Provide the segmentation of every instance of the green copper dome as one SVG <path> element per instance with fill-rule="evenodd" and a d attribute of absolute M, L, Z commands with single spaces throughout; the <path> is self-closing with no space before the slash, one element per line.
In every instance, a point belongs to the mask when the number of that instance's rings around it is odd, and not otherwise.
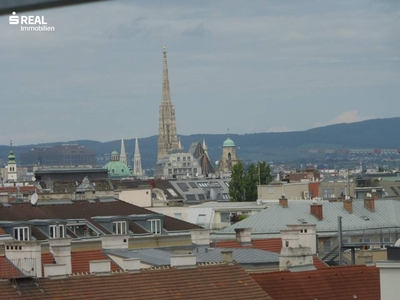
<path fill-rule="evenodd" d="M 131 171 L 129 167 L 122 162 L 118 160 L 118 152 L 114 150 L 111 154 L 111 161 L 110 161 L 103 166 L 103 169 L 107 169 L 110 178 L 120 178 L 127 177 L 131 176 Z"/>
<path fill-rule="evenodd" d="M 12 148 L 11 147 L 8 158 L 8 163 L 15 163 L 15 158 L 16 158 Z"/>
<path fill-rule="evenodd" d="M 235 144 L 233 140 L 232 141 L 229 137 L 224 141 L 223 146 L 224 147 L 235 147 Z"/>

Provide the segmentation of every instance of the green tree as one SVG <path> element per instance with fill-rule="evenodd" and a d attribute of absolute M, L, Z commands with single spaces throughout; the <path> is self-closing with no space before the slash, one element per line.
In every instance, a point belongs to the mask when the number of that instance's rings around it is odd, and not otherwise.
<path fill-rule="evenodd" d="M 240 161 L 237 163 L 232 167 L 231 180 L 229 184 L 229 193 L 231 201 L 244 201 L 244 181 L 245 173 L 243 163 Z"/>
<path fill-rule="evenodd" d="M 272 178 L 269 165 L 266 164 L 266 162 L 258 162 L 256 165 L 252 164 L 249 165 L 247 171 L 244 170 L 243 162 L 238 162 L 232 169 L 232 176 L 229 187 L 229 192 L 231 201 L 256 201 L 258 197 L 257 190 L 258 185 L 268 184 Z"/>

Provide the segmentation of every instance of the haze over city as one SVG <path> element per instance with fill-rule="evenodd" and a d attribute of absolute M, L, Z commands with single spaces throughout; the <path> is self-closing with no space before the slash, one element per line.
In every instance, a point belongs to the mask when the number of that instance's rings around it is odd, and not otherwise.
<path fill-rule="evenodd" d="M 400 4 L 395 1 L 311 1 L 307 2 L 289 1 L 282 3 L 274 1 L 173 1 L 107 1 L 98 3 L 36 11 L 31 14 L 44 16 L 48 24 L 56 28 L 55 32 L 23 32 L 8 24 L 8 16 L 0 16 L 2 43 L 0 86 L 2 94 L 2 122 L 0 144 L 8 144 L 11 138 L 16 145 L 23 144 L 89 139 L 103 141 L 154 135 L 158 134 L 158 111 L 161 100 L 162 58 L 163 45 L 167 45 L 171 98 L 176 110 L 178 134 L 207 133 L 226 133 L 228 127 L 233 133 L 303 130 L 330 124 L 359 121 L 367 119 L 397 117 L 400 106 L 398 96 L 400 85 Z"/>

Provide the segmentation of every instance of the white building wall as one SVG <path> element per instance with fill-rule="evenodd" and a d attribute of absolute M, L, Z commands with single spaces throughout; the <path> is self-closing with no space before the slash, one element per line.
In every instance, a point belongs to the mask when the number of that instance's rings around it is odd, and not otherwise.
<path fill-rule="evenodd" d="M 127 190 L 123 190 L 119 191 L 118 199 L 119 197 L 119 199 L 128 203 L 143 207 L 151 207 L 152 205 L 152 194 L 150 186 L 149 188 L 144 188 Z"/>

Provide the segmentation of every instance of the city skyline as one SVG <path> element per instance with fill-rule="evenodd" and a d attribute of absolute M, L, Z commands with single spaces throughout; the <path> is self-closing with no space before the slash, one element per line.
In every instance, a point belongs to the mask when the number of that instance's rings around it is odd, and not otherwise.
<path fill-rule="evenodd" d="M 337 1 L 333 3 L 327 1 L 300 3 L 293 1 L 278 3 L 270 1 L 207 1 L 199 3 L 193 1 L 153 2 L 106 1 L 97 3 L 22 13 L 25 15 L 43 15 L 49 24 L 57 29 L 53 32 L 22 32 L 8 23 L 8 16 L 0 16 L 0 32 L 3 38 L 3 54 L 0 58 L 3 71 L 0 76 L 3 111 L 0 144 L 7 145 L 12 138 L 14 145 L 90 139 L 104 142 L 117 139 L 121 134 L 128 139 L 158 135 L 158 109 L 162 95 L 162 59 L 163 44 L 167 46 L 172 101 L 175 107 L 178 135 L 187 135 L 199 133 L 224 134 L 229 127 L 231 133 L 239 134 L 259 132 L 299 131 L 330 124 L 359 121 L 374 118 L 397 117 L 400 105 L 396 97 L 400 89 L 400 34 L 400 5 L 392 1 L 381 3 L 373 1 Z"/>

